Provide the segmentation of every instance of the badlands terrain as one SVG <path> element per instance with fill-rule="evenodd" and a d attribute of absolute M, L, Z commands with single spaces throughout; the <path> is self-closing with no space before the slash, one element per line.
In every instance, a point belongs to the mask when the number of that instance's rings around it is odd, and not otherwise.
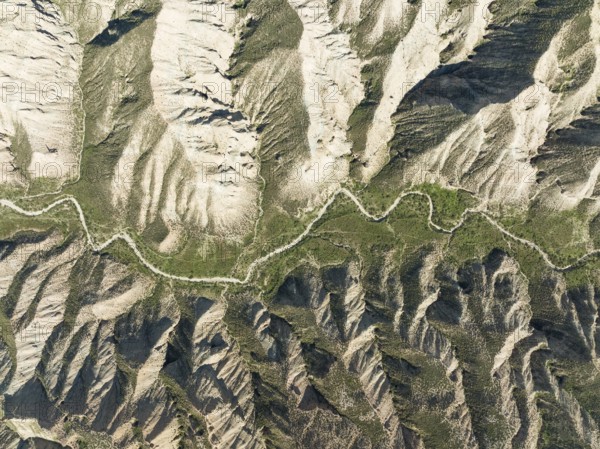
<path fill-rule="evenodd" d="M 600 0 L 28 0 L 0 1 L 0 449 L 182 448 L 249 449 L 600 448 Z"/>

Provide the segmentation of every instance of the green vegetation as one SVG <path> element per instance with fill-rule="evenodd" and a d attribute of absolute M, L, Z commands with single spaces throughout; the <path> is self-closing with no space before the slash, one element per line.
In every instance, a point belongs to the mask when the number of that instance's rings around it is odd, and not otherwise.
<path fill-rule="evenodd" d="M 574 17 L 568 27 L 568 30 L 565 34 L 565 39 L 560 47 L 557 55 L 560 61 L 567 59 L 575 53 L 589 41 L 589 36 L 591 23 L 592 23 L 589 11 L 583 11 Z"/>
<path fill-rule="evenodd" d="M 234 65 L 229 72 L 236 78 L 243 78 L 251 69 L 254 64 L 268 57 L 271 52 L 280 49 L 296 49 L 303 30 L 302 21 L 286 0 L 258 0 L 248 1 L 244 0 L 237 3 L 242 20 L 246 19 L 246 25 L 242 30 L 242 35 L 234 55 Z M 285 33 L 279 32 L 285 28 Z"/>
<path fill-rule="evenodd" d="M 197 442 L 208 445 L 208 434 L 204 417 L 193 405 L 190 401 L 184 389 L 171 377 L 161 372 L 159 377 L 177 411 L 176 415 L 179 425 L 178 429 L 179 449 L 191 449 L 196 447 Z"/>
<path fill-rule="evenodd" d="M 475 198 L 469 193 L 463 190 L 451 190 L 442 188 L 438 184 L 428 183 L 417 186 L 415 190 L 421 191 L 427 194 L 431 197 L 434 209 L 432 220 L 436 224 L 445 228 L 451 228 L 458 223 L 464 211 L 469 208 L 475 207 L 477 202 Z"/>
<path fill-rule="evenodd" d="M 525 214 L 516 214 L 502 217 L 500 221 L 506 229 L 516 235 L 534 242 L 547 252 L 554 263 L 559 266 L 570 265 L 589 251 L 588 230 L 589 219 L 585 211 L 581 208 L 563 211 L 557 211 L 534 207 Z"/>
<path fill-rule="evenodd" d="M 422 154 L 446 140 L 466 153 L 443 155 L 445 170 L 455 163 L 484 167 L 497 155 L 487 145 L 515 141 L 512 135 L 520 106 L 511 109 L 511 97 L 502 98 L 500 82 L 518 75 L 502 58 L 519 38 L 531 38 L 523 57 L 515 60 L 523 76 L 515 84 L 529 84 L 542 55 L 560 30 L 557 67 L 544 83 L 553 93 L 574 91 L 589 80 L 596 64 L 590 38 L 592 0 L 541 2 L 534 0 L 489 2 L 493 18 L 473 52 L 477 55 L 446 65 L 473 35 L 466 20 L 453 29 L 452 18 L 442 18 L 439 41 L 447 43 L 435 73 L 419 81 L 434 92 L 434 77 L 443 73 L 443 88 L 475 93 L 477 102 L 462 101 L 450 92 L 447 101 L 402 102 L 392 118 L 394 138 L 388 143 L 390 162 L 367 186 L 358 181 L 371 123 L 384 95 L 384 83 L 391 59 L 424 6 L 420 0 L 403 1 L 401 20 L 390 20 L 384 0 L 363 0 L 358 9 L 359 20 L 346 21 L 341 8 L 355 7 L 339 0 L 328 1 L 334 29 L 331 33 L 347 33 L 352 51 L 358 54 L 365 96 L 351 113 L 347 129 L 339 129 L 352 143 L 350 181 L 340 180 L 374 217 L 390 212 L 380 220 L 368 220 L 355 203 L 340 194 L 301 242 L 257 266 L 248 285 L 199 285 L 155 275 L 122 239 L 99 251 L 91 251 L 74 206 L 67 203 L 45 214 L 28 218 L 3 207 L 0 215 L 0 262 L 8 264 L 13 251 L 41 241 L 49 244 L 24 253 L 15 267 L 7 267 L 0 307 L 0 348 L 10 356 L 10 370 L 1 386 L 20 374 L 17 358 L 18 332 L 37 318 L 46 295 L 54 294 L 56 275 L 66 269 L 64 297 L 53 297 L 47 314 L 63 318 L 49 337 L 32 377 L 20 392 L 36 394 L 39 386 L 57 403 L 71 394 L 89 398 L 89 408 L 76 416 L 62 416 L 65 434 L 82 449 L 113 447 L 112 441 L 89 430 L 108 420 L 122 444 L 150 448 L 146 440 L 168 428 L 174 419 L 179 449 L 209 448 L 209 432 L 246 445 L 247 433 L 254 431 L 269 449 L 312 445 L 309 432 L 345 431 L 356 447 L 395 445 L 386 441 L 390 423 L 400 422 L 408 446 L 459 449 L 471 427 L 479 447 L 521 446 L 537 425 L 536 406 L 542 418 L 539 448 L 588 448 L 587 437 L 594 432 L 585 415 L 600 422 L 597 332 L 599 306 L 600 256 L 588 257 L 570 269 L 552 269 L 537 249 L 507 235 L 508 232 L 537 244 L 557 266 L 573 264 L 600 245 L 600 218 L 595 199 L 587 199 L 571 211 L 553 209 L 531 199 L 526 210 L 488 203 L 487 217 L 471 210 L 481 205 L 475 194 L 406 178 L 415 154 Z M 236 0 L 230 4 L 240 19 L 232 30 L 237 42 L 228 71 L 214 69 L 234 84 L 235 107 L 251 120 L 257 136 L 261 214 L 255 228 L 245 228 L 246 235 L 221 239 L 208 227 L 177 223 L 182 237 L 168 244 L 172 226 L 164 212 L 174 193 L 185 193 L 195 173 L 188 146 L 163 144 L 177 129 L 169 127 L 156 105 L 172 107 L 152 75 L 158 0 L 119 1 L 104 32 L 83 21 L 83 4 L 76 8 L 77 23 L 71 25 L 83 48 L 80 83 L 83 108 L 72 105 L 82 139 L 80 177 L 62 186 L 56 178 L 35 178 L 27 171 L 33 155 L 26 128 L 17 123 L 10 150 L 24 186 L 0 186 L 1 196 L 42 195 L 14 200 L 25 209 L 38 209 L 71 194 L 80 204 L 95 245 L 126 231 L 145 260 L 166 274 L 193 277 L 244 277 L 254 261 L 293 241 L 307 229 L 321 209 L 309 202 L 322 187 L 292 183 L 298 165 L 310 151 L 306 133 L 312 123 L 304 94 L 307 59 L 298 50 L 304 30 L 294 0 Z M 196 55 L 176 49 L 186 97 L 180 119 L 202 107 L 205 70 L 195 71 Z M 291 368 L 303 372 L 298 378 L 310 384 L 314 396 L 299 408 Z M 157 379 L 141 397 L 132 394 L 142 383 L 140 366 L 155 368 Z M 87 326 L 75 327 L 90 303 L 109 315 L 94 317 Z M 55 268 L 49 262 L 72 245 L 82 252 Z M 336 71 L 335 60 L 316 50 L 318 70 Z M 191 196 L 176 203 L 178 217 L 194 214 Z M 448 0 L 450 13 L 476 6 L 472 0 Z M 225 100 L 213 118 L 236 121 Z M 496 120 L 479 120 L 471 108 L 487 107 Z M 479 154 L 472 154 L 470 137 L 483 135 Z M 271 322 L 257 322 L 256 310 L 263 307 Z M 78 355 L 87 357 L 81 372 L 73 373 Z M 408 54 L 406 78 L 418 61 Z M 110 357 L 111 372 L 97 365 Z M 590 107 L 581 112 L 591 127 Z M 148 191 L 158 192 L 148 209 Z M 448 134 L 474 118 L 459 134 Z M 224 6 L 207 1 L 193 7 Z M 229 417 L 219 409 L 224 404 L 233 411 Z M 200 335 L 210 325 L 210 342 Z M 215 142 L 231 138 L 215 132 Z M 406 194 L 393 210 L 389 209 L 401 194 Z M 562 120 L 560 109 L 549 118 Z M 201 363 L 194 357 L 201 344 Z M 90 343 L 90 354 L 79 352 Z"/>
<path fill-rule="evenodd" d="M 29 180 L 30 180 L 28 169 L 31 163 L 32 153 L 31 145 L 24 127 L 19 123 L 15 128 L 15 135 L 11 143 L 11 151 L 14 155 L 14 162 L 15 166 L 23 176 Z"/>

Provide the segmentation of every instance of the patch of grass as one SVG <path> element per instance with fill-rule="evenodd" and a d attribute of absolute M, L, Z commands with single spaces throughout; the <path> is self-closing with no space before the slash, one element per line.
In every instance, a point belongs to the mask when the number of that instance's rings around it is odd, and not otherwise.
<path fill-rule="evenodd" d="M 583 11 L 574 17 L 568 27 L 568 32 L 564 34 L 566 35 L 558 51 L 559 62 L 571 56 L 575 53 L 584 45 L 589 42 L 590 34 L 591 19 L 589 11 Z"/>
<path fill-rule="evenodd" d="M 247 1 L 239 1 L 236 5 L 242 19 L 251 18 L 242 29 L 241 38 L 233 56 L 234 64 L 230 71 L 231 75 L 235 78 L 243 77 L 251 68 L 255 64 L 268 56 L 273 50 L 282 48 L 293 49 L 297 48 L 303 29 L 301 20 L 287 1 L 283 0 L 259 0 Z M 285 29 L 285 33 L 280 33 L 281 29 Z"/>
<path fill-rule="evenodd" d="M 564 266 L 574 262 L 588 252 L 588 218 L 585 213 L 577 208 L 571 210 L 561 211 L 550 210 L 534 206 L 524 215 L 511 215 L 503 217 L 500 220 L 504 227 L 514 234 L 534 242 L 546 251 L 555 265 Z"/>
<path fill-rule="evenodd" d="M 452 190 L 443 188 L 437 184 L 431 183 L 425 183 L 414 188 L 427 194 L 431 197 L 434 208 L 433 217 L 433 222 L 443 227 L 450 228 L 457 224 L 465 210 L 476 206 L 477 202 L 473 196 L 464 190 Z"/>
<path fill-rule="evenodd" d="M 18 123 L 15 128 L 15 134 L 11 142 L 11 151 L 14 156 L 14 162 L 15 166 L 23 176 L 25 178 L 31 180 L 28 170 L 32 159 L 32 150 L 26 130 L 21 123 Z"/>

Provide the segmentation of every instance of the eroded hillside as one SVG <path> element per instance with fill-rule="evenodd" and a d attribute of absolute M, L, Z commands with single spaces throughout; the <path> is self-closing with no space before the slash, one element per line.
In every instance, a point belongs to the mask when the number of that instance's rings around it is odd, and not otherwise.
<path fill-rule="evenodd" d="M 449 0 L 154 0 L 83 2 L 28 1 L 3 3 L 0 12 L 0 209 L 0 341 L 1 447 L 14 448 L 464 448 L 600 448 L 597 331 L 600 282 L 598 180 L 600 173 L 600 3 L 596 0 L 483 1 Z"/>

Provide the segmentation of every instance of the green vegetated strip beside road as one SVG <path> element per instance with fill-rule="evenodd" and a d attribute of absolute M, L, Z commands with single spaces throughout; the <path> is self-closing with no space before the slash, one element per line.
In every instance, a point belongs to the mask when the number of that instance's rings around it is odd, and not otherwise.
<path fill-rule="evenodd" d="M 300 234 L 286 244 L 278 247 L 263 255 L 247 260 L 245 276 L 235 277 L 220 275 L 216 272 L 200 277 L 176 273 L 177 259 L 157 254 L 144 245 L 140 238 L 123 232 L 114 235 L 103 243 L 96 243 L 78 201 L 73 197 L 65 197 L 40 210 L 32 211 L 22 208 L 8 200 L 0 200 L 0 205 L 18 214 L 31 217 L 40 217 L 52 212 L 55 220 L 63 215 L 56 215 L 56 207 L 75 207 L 91 248 L 96 251 L 108 251 L 117 242 L 122 242 L 128 246 L 142 266 L 154 274 L 178 281 L 200 283 L 246 284 L 252 280 L 258 268 L 272 258 L 296 247 L 319 228 L 331 233 L 346 234 L 345 242 L 356 242 L 360 245 L 389 242 L 391 237 L 400 235 L 408 238 L 395 242 L 403 247 L 424 245 L 446 234 L 455 237 L 460 229 L 463 235 L 452 248 L 454 257 L 460 260 L 473 257 L 491 241 L 498 247 L 505 247 L 509 253 L 527 254 L 527 258 L 538 261 L 554 270 L 567 271 L 599 252 L 595 249 L 570 260 L 568 265 L 558 266 L 552 261 L 547 251 L 534 242 L 521 237 L 506 229 L 492 217 L 483 211 L 467 207 L 472 203 L 459 192 L 445 190 L 429 184 L 420 190 L 405 192 L 396 198 L 383 213 L 376 214 L 368 210 L 354 194 L 345 188 L 339 189 L 316 214 Z M 190 255 L 190 264 L 206 268 L 209 264 Z M 213 264 L 230 270 L 236 258 L 230 258 L 231 263 Z M 0 218 L 0 229 L 7 226 L 15 228 Z M 392 228 L 392 235 L 386 235 L 380 230 Z M 318 259 L 321 255 L 318 249 L 312 256 Z M 345 197 L 347 201 L 337 201 L 340 196 Z M 452 219 L 456 220 L 454 226 L 448 226 Z M 513 250 L 515 243 L 519 248 L 518 252 Z M 356 216 L 357 209 L 364 217 Z M 500 244 L 508 240 L 513 244 Z M 437 208 L 433 198 L 438 201 Z M 23 228 L 27 227 L 24 221 Z"/>
<path fill-rule="evenodd" d="M 427 196 L 419 192 L 409 192 L 404 194 L 382 214 L 376 216 L 367 211 L 362 205 L 349 191 L 342 189 L 327 202 L 316 214 L 310 223 L 304 228 L 297 222 L 296 235 L 288 234 L 285 240 L 278 239 L 274 242 L 280 245 L 266 250 L 252 258 L 248 256 L 244 258 L 246 273 L 246 278 L 241 274 L 239 278 L 227 277 L 219 277 L 218 269 L 227 270 L 234 264 L 236 257 L 223 257 L 234 255 L 236 248 L 227 248 L 221 247 L 218 261 L 201 255 L 189 253 L 189 258 L 182 262 L 181 257 L 172 257 L 156 253 L 146 246 L 140 236 L 123 233 L 114 235 L 103 243 L 96 242 L 94 230 L 89 228 L 83 210 L 75 198 L 70 197 L 62 199 L 43 209 L 31 212 L 8 201 L 0 203 L 26 215 L 41 215 L 52 210 L 54 206 L 70 204 L 75 206 L 92 248 L 97 251 L 106 251 L 117 257 L 130 263 L 134 261 L 128 256 L 132 249 L 142 266 L 156 274 L 180 281 L 228 283 L 246 283 L 251 279 L 258 267 L 274 256 L 288 251 L 299 244 L 312 232 L 319 222 L 328 220 L 336 214 L 335 210 L 343 204 L 336 200 L 340 194 L 344 194 L 355 202 L 361 212 L 366 215 L 373 221 L 380 221 L 389 216 L 397 207 L 401 201 L 414 195 L 422 196 L 420 208 L 427 208 Z M 186 270 L 190 266 L 209 269 L 201 272 L 205 277 L 195 277 Z M 424 214 L 417 227 L 426 232 L 427 228 L 427 214 Z M 373 227 L 365 235 L 374 235 L 375 229 L 383 229 L 384 225 L 372 223 Z M 357 222 L 364 222 L 364 219 L 358 216 L 354 207 L 353 212 Z M 130 247 L 129 251 L 124 251 L 126 245 Z M 177 272 L 183 268 L 187 271 Z M 353 207 L 351 203 L 347 202 L 348 206 Z M 318 257 L 325 256 L 321 253 Z"/>

